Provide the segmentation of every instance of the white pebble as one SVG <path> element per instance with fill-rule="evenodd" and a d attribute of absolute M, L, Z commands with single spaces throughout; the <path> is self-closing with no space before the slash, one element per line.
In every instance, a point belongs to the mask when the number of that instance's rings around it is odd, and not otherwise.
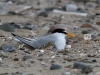
<path fill-rule="evenodd" d="M 0 61 L 2 61 L 2 58 L 0 58 Z"/>
<path fill-rule="evenodd" d="M 67 49 L 71 48 L 71 45 L 67 45 L 66 48 L 69 48 Z"/>
<path fill-rule="evenodd" d="M 41 53 L 44 53 L 44 50 L 40 50 Z"/>
<path fill-rule="evenodd" d="M 85 34 L 84 36 L 84 40 L 91 40 L 92 39 L 91 34 Z"/>
<path fill-rule="evenodd" d="M 56 57 L 55 56 L 51 56 L 52 59 Z"/>
<path fill-rule="evenodd" d="M 70 72 L 66 72 L 61 75 L 71 75 L 71 73 Z"/>

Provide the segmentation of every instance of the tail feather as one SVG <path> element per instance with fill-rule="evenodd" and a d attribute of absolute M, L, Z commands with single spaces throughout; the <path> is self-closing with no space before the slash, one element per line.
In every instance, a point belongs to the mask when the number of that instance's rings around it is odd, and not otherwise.
<path fill-rule="evenodd" d="M 29 46 L 34 48 L 31 42 L 33 41 L 19 36 L 12 33 L 11 33 L 13 36 L 25 44 Z"/>

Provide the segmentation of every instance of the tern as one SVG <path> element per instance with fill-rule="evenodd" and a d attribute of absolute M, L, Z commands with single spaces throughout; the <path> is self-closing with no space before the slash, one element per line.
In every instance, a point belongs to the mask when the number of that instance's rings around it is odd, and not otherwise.
<path fill-rule="evenodd" d="M 55 29 L 52 33 L 53 34 L 51 34 L 41 37 L 34 39 L 30 39 L 24 38 L 12 33 L 11 34 L 16 38 L 22 42 L 36 49 L 38 49 L 42 46 L 43 46 L 48 43 L 52 43 L 54 45 L 53 49 L 56 50 L 64 50 L 66 45 L 66 41 L 65 37 L 68 36 L 75 37 L 75 35 L 67 32 L 65 29 L 57 28 L 59 29 Z"/>

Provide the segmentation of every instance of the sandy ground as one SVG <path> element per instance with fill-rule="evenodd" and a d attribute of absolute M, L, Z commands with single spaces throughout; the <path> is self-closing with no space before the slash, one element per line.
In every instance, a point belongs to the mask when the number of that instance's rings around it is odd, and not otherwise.
<path fill-rule="evenodd" d="M 67 28 L 68 32 L 74 33 L 77 36 L 74 38 L 67 37 L 67 45 L 71 45 L 71 48 L 67 48 L 63 51 L 61 52 L 57 51 L 47 50 L 43 49 L 44 51 L 45 52 L 41 52 L 42 49 L 36 49 L 34 50 L 24 46 L 21 47 L 22 48 L 21 50 L 19 46 L 23 45 L 21 44 L 19 44 L 16 40 L 12 40 L 13 37 L 10 32 L 5 32 L 7 31 L 0 30 L 0 45 L 2 47 L 3 44 L 12 45 L 16 47 L 16 50 L 12 52 L 3 52 L 1 48 L 0 52 L 0 75 L 100 75 L 100 29 L 100 25 L 97 25 L 96 22 L 100 22 L 100 15 L 94 15 L 100 11 L 100 10 L 98 10 L 100 7 L 98 8 L 95 7 L 96 3 L 93 3 L 93 5 L 87 12 L 89 13 L 88 16 L 84 17 L 80 16 L 72 15 L 56 14 L 52 12 L 50 13 L 49 13 L 48 17 L 43 17 L 39 16 L 37 20 L 36 17 L 20 15 L 8 15 L 0 16 L 0 19 L 2 23 L 5 23 L 14 22 L 20 26 L 22 27 L 27 23 L 29 23 L 35 26 L 36 26 L 36 30 L 20 29 L 15 29 L 15 32 L 12 33 L 14 33 L 24 37 L 31 37 L 28 35 L 32 35 L 32 31 L 35 35 L 35 37 L 39 37 L 47 34 L 49 27 L 54 25 L 54 22 L 49 20 L 57 19 L 61 19 L 62 20 L 58 22 L 61 24 L 65 24 L 61 27 Z M 93 71 L 87 74 L 81 72 L 81 69 L 74 69 L 72 68 L 75 61 L 79 61 L 87 64 L 91 66 Z M 51 7 L 55 5 L 56 4 L 51 5 L 50 3 L 46 2 L 41 2 L 41 4 L 40 6 L 36 5 L 38 1 L 32 0 L 26 0 L 26 3 L 22 6 L 31 5 L 35 8 L 40 8 L 42 9 L 46 7 Z M 88 41 L 84 40 L 84 34 L 82 34 L 82 31 L 85 31 L 83 30 L 87 31 L 91 32 L 89 33 L 95 35 L 95 37 Z M 6 10 L 10 11 L 12 10 L 14 11 L 20 8 L 18 7 L 16 7 L 19 0 L 14 3 L 13 3 L 9 9 Z M 63 67 L 60 68 L 62 69 L 54 70 L 50 70 L 50 68 L 52 64 L 57 64 Z M 81 28 L 81 24 L 82 25 L 86 23 L 92 24 L 93 28 Z M 67 2 L 66 0 L 62 0 L 62 3 L 59 3 L 59 6 L 63 6 Z M 83 3 L 75 3 L 80 7 L 85 7 Z M 32 9 L 28 11 L 25 12 L 27 13 L 33 11 L 35 12 L 34 8 L 32 11 Z M 77 29 L 72 29 L 76 26 L 80 28 Z M 69 74 L 62 74 L 66 72 L 71 73 Z M 26 56 L 25 60 L 23 60 L 24 58 L 24 56 Z M 63 18 L 61 18 L 61 15 L 63 15 Z M 3 39 L 1 36 L 4 36 Z M 96 62 L 94 61 L 92 60 L 96 60 Z M 56 26 L 58 25 L 57 23 Z M 96 35 L 98 35 L 99 33 L 99 36 Z"/>

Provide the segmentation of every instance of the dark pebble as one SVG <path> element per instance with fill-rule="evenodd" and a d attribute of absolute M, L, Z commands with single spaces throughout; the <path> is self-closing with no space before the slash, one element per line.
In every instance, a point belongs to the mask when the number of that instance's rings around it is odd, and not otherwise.
<path fill-rule="evenodd" d="M 22 28 L 24 29 L 35 30 L 36 30 L 36 27 L 32 25 L 26 25 Z"/>
<path fill-rule="evenodd" d="M 94 58 L 92 61 L 93 62 L 97 62 Z"/>
<path fill-rule="evenodd" d="M 16 61 L 19 61 L 19 58 L 15 58 L 12 60 Z"/>
<path fill-rule="evenodd" d="M 78 41 L 74 41 L 73 43 L 78 43 Z"/>
<path fill-rule="evenodd" d="M 25 53 L 30 54 L 32 54 L 28 51 L 24 51 Z"/>
<path fill-rule="evenodd" d="M 88 34 L 90 32 L 85 30 L 84 30 L 80 33 L 84 34 Z"/>
<path fill-rule="evenodd" d="M 99 36 L 100 36 L 100 34 L 96 35 Z"/>
<path fill-rule="evenodd" d="M 14 22 L 10 22 L 12 23 L 8 23 L 12 26 L 13 26 L 13 28 L 21 29 L 21 27 L 17 24 Z"/>
<path fill-rule="evenodd" d="M 31 59 L 33 57 L 29 55 L 27 55 L 23 57 L 23 61 L 28 60 L 26 59 Z"/>
<path fill-rule="evenodd" d="M 48 17 L 48 13 L 45 11 L 43 11 L 41 12 L 36 16 Z"/>
<path fill-rule="evenodd" d="M 0 29 L 5 31 L 8 32 L 15 32 L 15 30 L 13 26 L 12 27 L 9 23 L 5 23 L 2 25 L 0 25 Z"/>
<path fill-rule="evenodd" d="M 88 74 L 88 73 L 92 72 L 92 68 L 88 66 L 86 68 L 86 66 L 82 68 L 82 73 Z"/>
<path fill-rule="evenodd" d="M 9 45 L 3 45 L 2 48 L 3 51 L 6 52 L 11 52 L 16 50 L 17 49 L 13 46 Z"/>
<path fill-rule="evenodd" d="M 40 57 L 44 55 L 45 54 L 39 54 L 38 56 Z"/>
<path fill-rule="evenodd" d="M 74 62 L 73 67 L 74 68 L 78 69 L 82 69 L 83 67 L 87 67 L 88 65 L 84 63 L 80 62 Z"/>
<path fill-rule="evenodd" d="M 61 69 L 62 66 L 54 64 L 50 67 L 50 70 L 56 70 Z"/>

